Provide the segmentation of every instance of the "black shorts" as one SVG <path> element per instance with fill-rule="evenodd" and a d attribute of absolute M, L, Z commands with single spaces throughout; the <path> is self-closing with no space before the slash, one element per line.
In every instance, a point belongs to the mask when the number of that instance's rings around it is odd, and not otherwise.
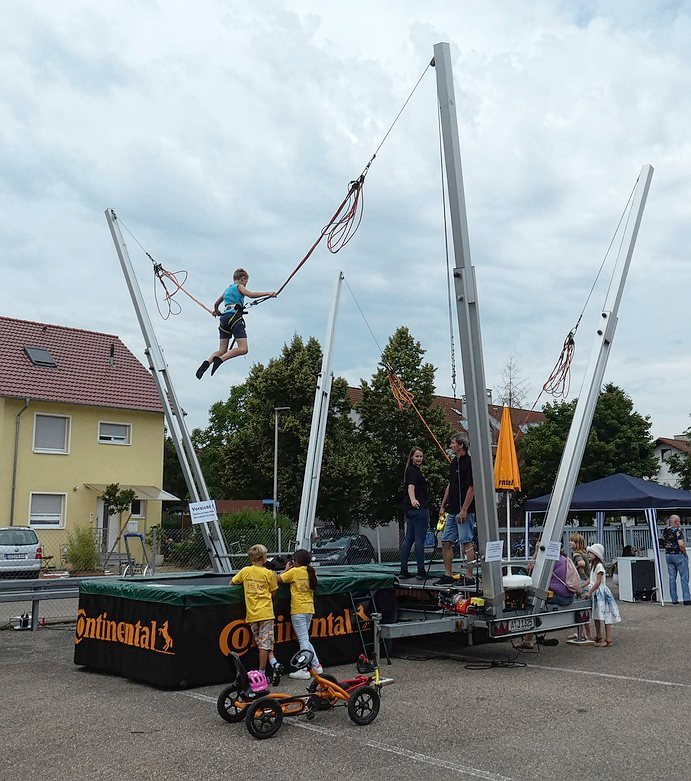
<path fill-rule="evenodd" d="M 239 339 L 246 339 L 247 337 L 245 322 L 241 314 L 238 319 L 238 312 L 229 312 L 221 315 L 219 322 L 219 335 L 221 339 L 226 339 L 230 338 Z"/>

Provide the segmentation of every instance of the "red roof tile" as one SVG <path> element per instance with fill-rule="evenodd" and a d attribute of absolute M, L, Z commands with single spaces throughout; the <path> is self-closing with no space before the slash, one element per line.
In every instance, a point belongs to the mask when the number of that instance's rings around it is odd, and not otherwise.
<path fill-rule="evenodd" d="M 449 424 L 455 431 L 462 428 L 461 421 L 465 421 L 465 417 L 462 400 L 444 396 L 435 396 L 432 407 L 437 407 L 442 409 Z M 521 429 L 544 422 L 544 413 L 537 411 L 532 411 L 516 408 L 510 408 L 513 431 L 516 436 Z M 347 392 L 349 400 L 354 407 L 362 400 L 362 392 L 360 387 L 349 387 Z M 502 415 L 502 406 L 488 403 L 488 413 L 499 425 Z M 492 426 L 492 440 L 496 441 L 498 433 Z"/>
<path fill-rule="evenodd" d="M 153 379 L 148 371 L 128 349 L 117 336 L 54 325 L 0 317 L 0 397 L 25 398 L 55 402 L 156 412 L 163 412 Z M 57 367 L 36 367 L 25 353 L 24 347 L 46 348 L 55 360 Z M 111 361 L 111 347 L 114 355 Z"/>
<path fill-rule="evenodd" d="M 660 438 L 656 439 L 656 445 L 665 445 L 687 455 L 691 454 L 691 443 L 686 439 L 680 439 L 676 438 Z"/>

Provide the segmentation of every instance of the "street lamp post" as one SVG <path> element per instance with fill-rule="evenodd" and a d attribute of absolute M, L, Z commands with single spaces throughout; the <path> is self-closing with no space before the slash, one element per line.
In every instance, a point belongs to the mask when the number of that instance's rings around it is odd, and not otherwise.
<path fill-rule="evenodd" d="M 280 407 L 274 407 L 275 426 L 274 427 L 274 461 L 273 484 L 273 508 L 274 531 L 276 531 L 277 523 L 277 499 L 278 477 L 278 413 L 282 411 L 286 411 L 291 408 L 286 406 L 282 406 Z"/>

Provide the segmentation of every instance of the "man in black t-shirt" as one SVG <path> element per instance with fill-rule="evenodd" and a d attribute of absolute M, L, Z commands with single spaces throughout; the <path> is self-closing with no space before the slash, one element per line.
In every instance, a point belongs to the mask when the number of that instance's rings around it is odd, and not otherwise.
<path fill-rule="evenodd" d="M 671 598 L 673 604 L 678 604 L 677 577 L 680 578 L 684 605 L 691 606 L 691 594 L 689 588 L 689 564 L 686 552 L 686 548 L 679 515 L 671 515 L 662 533 L 666 555 Z"/>
<path fill-rule="evenodd" d="M 466 576 L 460 581 L 465 585 L 474 585 L 473 566 L 475 557 L 473 541 L 475 530 L 474 526 L 475 516 L 474 491 L 471 460 L 468 454 L 468 440 L 461 434 L 456 434 L 451 439 L 450 448 L 455 455 L 449 466 L 449 479 L 441 505 L 441 512 L 447 511 L 448 515 L 441 537 L 442 553 L 444 564 L 444 576 L 436 582 L 441 585 L 459 583 L 453 576 L 453 549 L 455 542 L 459 542 L 464 552 L 466 560 Z"/>

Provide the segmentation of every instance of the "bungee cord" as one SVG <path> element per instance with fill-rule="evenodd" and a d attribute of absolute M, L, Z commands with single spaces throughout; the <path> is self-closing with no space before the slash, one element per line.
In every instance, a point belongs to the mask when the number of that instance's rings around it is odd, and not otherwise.
<path fill-rule="evenodd" d="M 534 410 L 543 394 L 548 394 L 557 399 L 567 397 L 570 389 L 571 367 L 575 354 L 575 336 L 586 309 L 625 217 L 628 224 L 631 214 L 631 204 L 640 176 L 636 180 L 618 222 L 599 268 L 576 323 L 566 336 L 560 355 L 553 369 L 523 421 L 519 426 L 514 440 L 519 440 L 523 427 Z M 605 305 L 611 286 L 616 265 L 612 272 L 605 297 Z M 624 237 L 625 230 L 621 234 L 620 243 L 620 250 Z"/>
<path fill-rule="evenodd" d="M 364 213 L 364 183 L 371 166 L 417 89 L 432 63 L 429 63 L 423 71 L 359 177 L 349 183 L 347 194 L 310 248 L 286 279 L 277 291 L 275 296 L 267 296 L 256 299 L 245 306 L 255 306 L 279 295 L 309 259 L 325 237 L 327 249 L 334 254 L 344 248 L 352 239 L 360 226 Z M 187 291 L 185 287 L 189 274 L 184 270 L 172 272 L 166 269 L 150 255 L 129 229 L 120 221 L 123 226 L 152 263 L 154 274 L 154 296 L 159 313 L 163 319 L 182 313 L 182 305 L 174 298 L 180 291 L 211 315 L 215 313 L 197 298 Z M 162 305 L 157 294 L 156 279 L 164 290 Z M 173 284 L 172 290 L 166 282 Z"/>
<path fill-rule="evenodd" d="M 400 411 L 404 411 L 408 408 L 412 408 L 446 460 L 450 463 L 450 457 L 430 427 L 423 415 L 418 408 L 411 393 L 405 386 L 401 379 L 389 364 L 382 360 L 382 364 L 386 372 L 388 381 L 395 401 Z M 343 278 L 359 312 L 363 319 L 378 349 L 380 354 L 384 354 L 366 317 L 344 275 Z"/>

